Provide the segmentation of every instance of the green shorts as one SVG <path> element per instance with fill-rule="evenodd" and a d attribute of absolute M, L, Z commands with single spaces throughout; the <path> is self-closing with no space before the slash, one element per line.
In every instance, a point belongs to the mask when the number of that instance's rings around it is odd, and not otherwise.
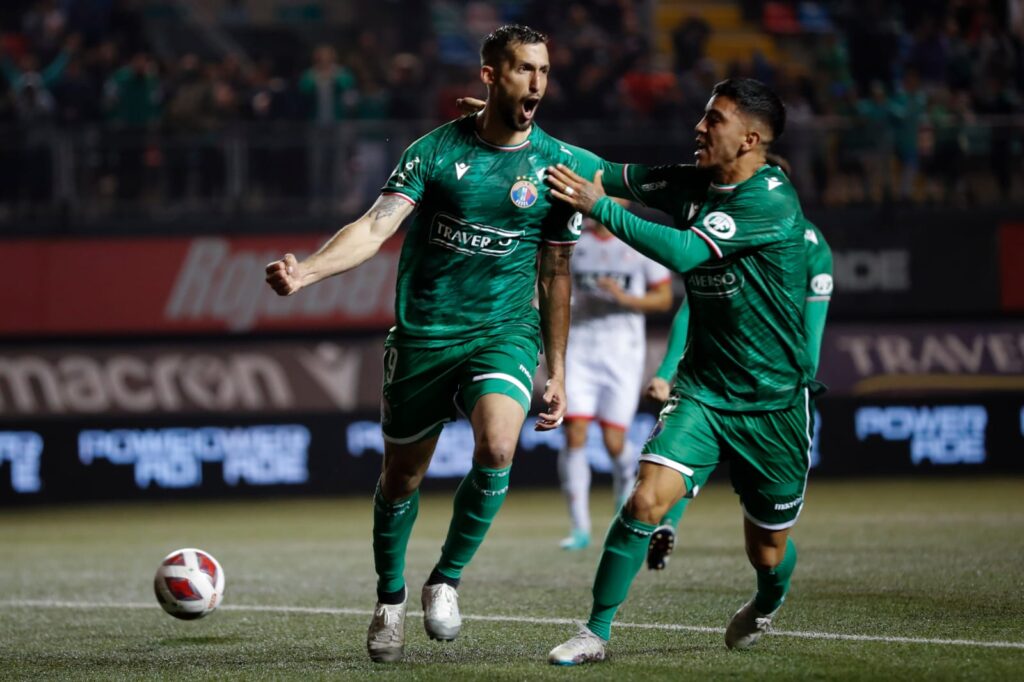
<path fill-rule="evenodd" d="M 385 342 L 381 413 L 382 430 L 386 441 L 401 444 L 413 443 L 438 435 L 446 422 L 454 421 L 459 411 L 468 417 L 482 395 L 495 393 L 509 396 L 521 405 L 525 414 L 529 412 L 532 397 L 533 377 L 538 365 L 539 339 L 516 335 L 476 339 L 439 348 L 405 347 L 391 336 Z"/>
<path fill-rule="evenodd" d="M 716 410 L 674 391 L 668 400 L 651 435 L 643 448 L 640 460 L 667 466 L 680 472 L 685 480 L 689 497 L 695 497 L 721 459 L 730 461 L 730 477 L 746 517 L 757 526 L 770 530 L 781 530 L 794 525 L 802 508 L 810 464 L 810 450 L 813 431 L 813 412 L 808 394 L 805 390 L 803 400 L 793 407 L 781 410 L 750 412 L 728 412 Z"/>

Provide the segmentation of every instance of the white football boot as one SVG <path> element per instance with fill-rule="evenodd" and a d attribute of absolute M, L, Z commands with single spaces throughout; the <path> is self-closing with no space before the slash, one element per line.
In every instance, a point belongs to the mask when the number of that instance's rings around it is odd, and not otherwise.
<path fill-rule="evenodd" d="M 376 662 L 392 662 L 401 660 L 404 652 L 406 604 L 406 599 L 400 604 L 385 604 L 377 603 L 367 634 L 367 650 L 372 660 Z"/>
<path fill-rule="evenodd" d="M 424 625 L 426 632 L 432 640 L 449 641 L 453 640 L 458 636 L 462 622 L 458 604 L 458 595 L 456 589 L 450 585 L 443 583 L 432 585 L 424 585 L 421 594 L 424 617 Z"/>
<path fill-rule="evenodd" d="M 548 657 L 549 663 L 562 666 L 572 666 L 592 662 L 599 662 L 604 661 L 606 656 L 605 651 L 606 640 L 602 639 L 581 624 L 577 635 L 551 650 Z"/>
<path fill-rule="evenodd" d="M 779 609 L 764 615 L 755 608 L 753 598 L 736 612 L 727 626 L 725 637 L 726 646 L 731 649 L 746 649 L 755 645 L 763 635 L 771 631 L 772 620 Z"/>

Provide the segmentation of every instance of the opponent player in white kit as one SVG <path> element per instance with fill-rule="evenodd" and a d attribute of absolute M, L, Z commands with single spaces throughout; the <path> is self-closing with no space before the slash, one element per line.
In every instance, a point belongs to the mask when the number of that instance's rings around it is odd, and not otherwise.
<path fill-rule="evenodd" d="M 575 550 L 586 548 L 590 541 L 589 495 L 591 472 L 584 450 L 589 423 L 596 418 L 600 424 L 604 443 L 612 463 L 614 501 L 617 506 L 628 496 L 635 480 L 636 456 L 626 441 L 626 434 L 637 410 L 643 377 L 645 348 L 645 313 L 667 311 L 673 304 L 669 269 L 633 250 L 596 222 L 587 219 L 587 227 L 577 243 L 572 263 L 573 283 L 572 317 L 566 359 L 566 390 L 570 410 L 565 416 L 566 447 L 560 452 L 558 461 L 561 484 L 569 505 L 573 531 L 561 543 L 562 549 Z"/>

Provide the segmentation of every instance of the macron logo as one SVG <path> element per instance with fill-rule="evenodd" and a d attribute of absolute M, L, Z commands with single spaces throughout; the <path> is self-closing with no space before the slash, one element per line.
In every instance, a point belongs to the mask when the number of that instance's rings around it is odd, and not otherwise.
<path fill-rule="evenodd" d="M 461 180 L 470 167 L 470 166 L 464 163 L 460 162 L 455 162 L 455 168 L 458 181 Z"/>
<path fill-rule="evenodd" d="M 767 180 L 767 185 L 769 191 L 773 190 L 783 183 L 775 177 L 768 177 Z"/>

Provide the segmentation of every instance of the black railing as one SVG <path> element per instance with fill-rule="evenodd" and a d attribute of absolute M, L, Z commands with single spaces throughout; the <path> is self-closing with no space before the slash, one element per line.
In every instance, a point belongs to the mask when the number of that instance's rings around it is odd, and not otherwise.
<path fill-rule="evenodd" d="M 181 227 L 192 230 L 257 229 L 268 223 L 281 228 L 293 222 L 347 219 L 370 205 L 404 147 L 434 125 L 424 121 L 371 121 L 320 127 L 293 122 L 236 124 L 204 132 L 171 132 L 97 126 L 73 130 L 54 127 L 0 128 L 0 232 L 6 234 L 132 230 L 153 232 Z M 839 118 L 793 122 L 777 148 L 790 162 L 792 175 L 806 206 L 870 205 L 890 202 L 961 207 L 1024 205 L 1024 118 L 979 120 L 942 127 L 922 126 L 903 137 Z M 614 160 L 653 163 L 684 162 L 692 158 L 694 133 L 688 126 L 622 125 L 596 121 L 550 122 L 544 125 L 553 134 Z"/>

